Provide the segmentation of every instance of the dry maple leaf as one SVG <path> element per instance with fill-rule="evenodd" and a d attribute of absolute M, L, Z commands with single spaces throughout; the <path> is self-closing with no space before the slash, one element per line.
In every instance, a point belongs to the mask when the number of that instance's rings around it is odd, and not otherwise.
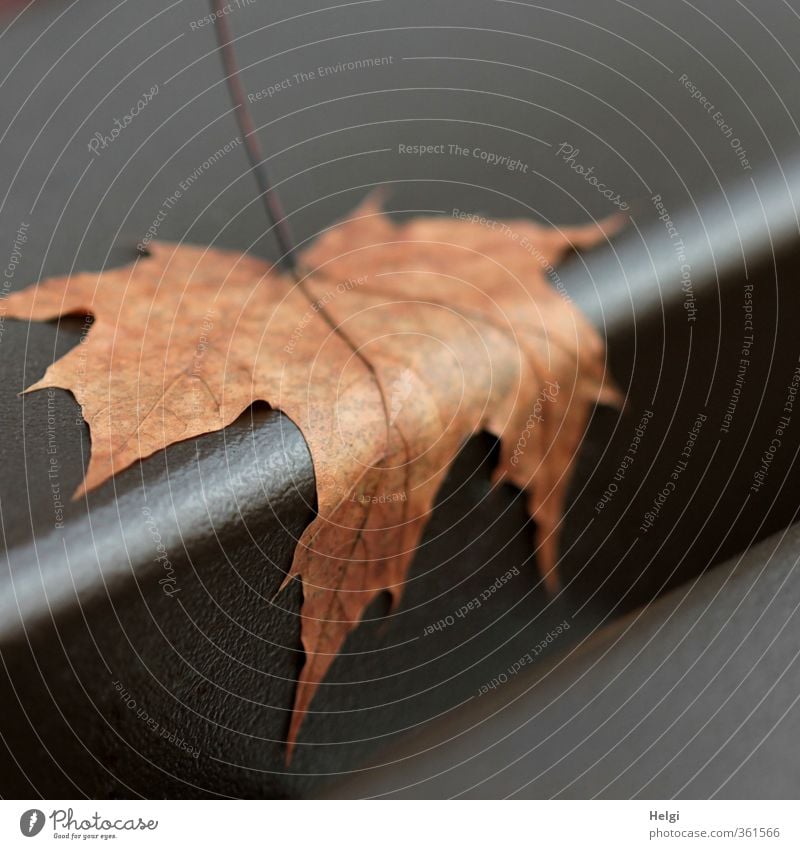
<path fill-rule="evenodd" d="M 548 588 L 556 589 L 557 534 L 571 465 L 593 402 L 616 402 L 616 390 L 606 381 L 601 340 L 576 309 L 547 283 L 544 275 L 571 247 L 588 247 L 605 236 L 609 225 L 551 231 L 524 220 L 500 222 L 431 218 L 394 223 L 369 199 L 347 219 L 324 233 L 300 258 L 304 276 L 300 284 L 255 257 L 202 247 L 153 243 L 149 255 L 124 268 L 51 279 L 5 299 L 7 316 L 41 321 L 69 314 L 92 314 L 96 319 L 83 343 L 54 364 L 30 390 L 57 386 L 73 392 L 91 429 L 91 459 L 78 495 L 171 443 L 226 427 L 257 399 L 283 411 L 300 428 L 311 450 L 317 484 L 318 514 L 299 540 L 289 576 L 303 579 L 302 636 L 306 659 L 298 684 L 288 738 L 288 757 L 314 694 L 345 639 L 375 595 L 388 589 L 397 603 L 418 540 L 444 476 L 465 440 L 482 429 L 501 438 L 497 476 L 526 490 L 530 514 L 536 518 L 540 568 Z"/>

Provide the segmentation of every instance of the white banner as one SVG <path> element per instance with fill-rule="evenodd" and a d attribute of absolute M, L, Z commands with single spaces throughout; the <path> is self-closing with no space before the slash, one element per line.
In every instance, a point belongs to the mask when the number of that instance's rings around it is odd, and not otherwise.
<path fill-rule="evenodd" d="M 699 801 L 677 802 L 629 801 L 167 801 L 78 801 L 0 801 L 0 847 L 87 843 L 127 847 L 224 847 L 277 846 L 286 849 L 296 846 L 340 849 L 448 846 L 496 849 L 513 846 L 548 847 L 608 847 L 614 849 L 649 846 L 800 847 L 800 803 L 789 801 Z"/>

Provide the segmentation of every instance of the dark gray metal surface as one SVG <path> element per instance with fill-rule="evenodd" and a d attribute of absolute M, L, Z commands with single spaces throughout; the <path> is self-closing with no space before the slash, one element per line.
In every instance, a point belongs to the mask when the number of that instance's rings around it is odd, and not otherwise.
<path fill-rule="evenodd" d="M 797 766 L 800 719 L 798 677 L 800 650 L 797 635 L 800 624 L 800 530 L 796 528 L 766 541 L 688 585 L 675 590 L 646 609 L 618 620 L 561 657 L 511 677 L 505 688 L 476 697 L 467 706 L 400 745 L 381 753 L 380 764 L 368 765 L 331 791 L 336 798 L 380 797 L 403 798 L 669 798 L 790 799 L 800 797 L 800 771 Z"/>

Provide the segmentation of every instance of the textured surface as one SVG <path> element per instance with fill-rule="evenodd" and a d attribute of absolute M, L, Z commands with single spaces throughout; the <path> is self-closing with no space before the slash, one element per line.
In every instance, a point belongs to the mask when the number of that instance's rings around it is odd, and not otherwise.
<path fill-rule="evenodd" d="M 486 693 L 444 724 L 438 722 L 413 739 L 382 753 L 383 768 L 367 768 L 335 790 L 337 797 L 385 796 L 400 798 L 664 798 L 796 799 L 800 793 L 796 743 L 800 730 L 800 695 L 797 684 L 800 656 L 796 636 L 800 621 L 800 530 L 796 529 L 763 542 L 754 549 L 588 639 L 581 649 L 511 681 L 502 692 Z"/>

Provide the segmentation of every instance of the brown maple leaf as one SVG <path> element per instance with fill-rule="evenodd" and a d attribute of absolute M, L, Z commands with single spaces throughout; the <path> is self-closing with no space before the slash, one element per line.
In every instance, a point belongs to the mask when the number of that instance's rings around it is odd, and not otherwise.
<path fill-rule="evenodd" d="M 91 459 L 78 495 L 171 443 L 226 427 L 257 399 L 283 411 L 302 431 L 311 451 L 317 484 L 318 514 L 299 540 L 289 577 L 301 578 L 304 596 L 301 633 L 306 659 L 298 684 L 288 738 L 289 755 L 314 694 L 345 639 L 375 595 L 387 590 L 398 601 L 413 553 L 443 478 L 465 440 L 482 429 L 500 438 L 500 459 L 495 475 L 524 489 L 536 523 L 540 567 L 546 586 L 554 590 L 558 531 L 571 466 L 592 403 L 617 401 L 616 391 L 605 376 L 603 347 L 595 331 L 544 277 L 571 247 L 590 247 L 617 224 L 552 231 L 529 222 L 423 218 L 395 224 L 369 199 L 346 220 L 327 231 L 300 257 L 304 275 L 299 284 L 256 257 L 202 247 L 153 243 L 149 255 L 124 268 L 51 279 L 5 299 L 8 317 L 44 320 L 70 314 L 92 314 L 95 320 L 87 337 L 26 391 L 58 386 L 74 393 L 92 433 Z"/>

